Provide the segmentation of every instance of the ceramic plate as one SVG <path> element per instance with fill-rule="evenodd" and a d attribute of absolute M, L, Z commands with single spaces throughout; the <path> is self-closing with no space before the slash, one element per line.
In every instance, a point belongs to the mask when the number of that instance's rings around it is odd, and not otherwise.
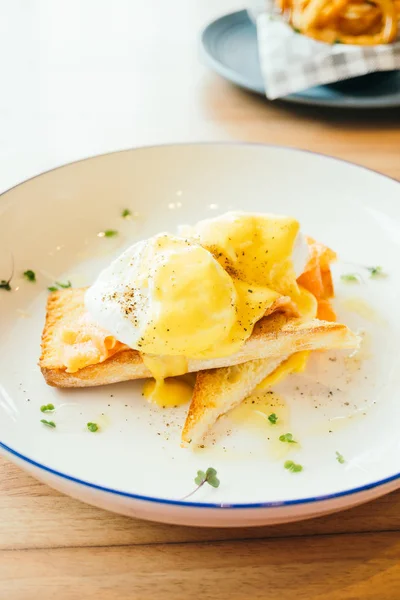
<path fill-rule="evenodd" d="M 245 10 L 226 15 L 210 23 L 204 30 L 201 38 L 204 61 L 214 70 L 228 80 L 241 87 L 265 96 L 265 89 L 258 56 L 257 37 L 257 30 L 253 22 L 249 19 L 247 11 Z M 314 87 L 304 91 L 281 98 L 281 100 L 303 104 L 345 108 L 384 108 L 400 106 L 400 72 L 376 74 L 346 81 L 339 84 Z"/>
<path fill-rule="evenodd" d="M 0 438 L 2 453 L 38 478 L 71 495 L 110 510 L 160 521 L 198 525 L 252 525 L 294 520 L 352 506 L 397 488 L 400 484 L 400 362 L 398 353 L 400 284 L 399 252 L 400 234 L 400 185 L 382 175 L 333 159 L 291 149 L 232 144 L 201 144 L 144 148 L 95 157 L 45 173 L 4 193 L 0 201 L 0 279 L 8 279 L 13 255 L 15 268 L 10 291 L 0 288 Z M 304 231 L 334 248 L 342 258 L 335 268 L 338 317 L 364 335 L 360 352 L 353 357 L 331 353 L 315 355 L 304 374 L 293 376 L 273 389 L 274 409 L 281 421 L 275 427 L 250 415 L 229 415 L 220 420 L 206 447 L 195 451 L 180 448 L 180 432 L 187 408 L 159 409 L 141 396 L 142 383 L 132 382 L 90 389 L 61 390 L 47 387 L 37 365 L 49 285 L 70 280 L 75 287 L 89 285 L 100 269 L 131 243 L 162 230 L 174 231 L 178 225 L 217 215 L 231 209 L 285 213 L 299 218 Z M 197 469 L 216 468 L 221 482 L 218 490 L 205 485 L 187 500 L 182 499 L 193 490 Z M 42 425 L 41 404 L 53 403 L 55 430 Z M 382 265 L 388 277 L 371 278 L 364 266 Z M 290 431 L 299 444 L 284 444 L 277 441 L 280 433 Z M 302 473 L 291 473 L 283 467 L 287 459 L 303 466 Z M 343 283 L 340 274 L 357 273 L 359 283 Z M 36 283 L 25 280 L 22 273 L 29 269 L 36 271 Z M 97 235 L 107 229 L 116 229 L 120 235 L 110 238 Z M 97 422 L 101 429 L 95 434 L 86 429 L 86 422 Z M 120 214 L 125 207 L 132 211 L 132 220 L 123 219 Z M 337 452 L 345 458 L 340 464 Z"/>

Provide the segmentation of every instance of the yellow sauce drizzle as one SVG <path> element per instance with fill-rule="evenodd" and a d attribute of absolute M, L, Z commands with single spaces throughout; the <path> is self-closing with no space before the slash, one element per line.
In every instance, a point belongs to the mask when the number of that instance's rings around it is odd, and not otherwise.
<path fill-rule="evenodd" d="M 357 297 L 351 297 L 344 299 L 341 303 L 344 308 L 352 312 L 357 314 L 366 320 L 377 323 L 384 323 L 384 320 L 380 314 L 370 305 L 366 301 L 361 298 Z"/>
<path fill-rule="evenodd" d="M 175 378 L 160 379 L 156 380 L 152 379 L 147 380 L 143 387 L 143 394 L 149 402 L 156 403 L 159 407 L 166 408 L 177 407 L 190 401 L 193 391 L 193 383 L 190 382 L 187 377 L 173 377 Z"/>
<path fill-rule="evenodd" d="M 300 373 L 305 370 L 310 353 L 309 351 L 304 351 L 293 354 L 285 361 L 272 373 L 268 376 L 258 385 L 257 390 L 265 390 L 280 382 L 288 375 L 292 373 Z"/>
<path fill-rule="evenodd" d="M 229 417 L 233 422 L 247 425 L 253 427 L 262 428 L 269 427 L 271 431 L 277 431 L 280 426 L 288 422 L 289 412 L 288 408 L 284 400 L 280 396 L 273 392 L 255 392 L 229 413 Z M 271 424 L 267 417 L 273 413 L 277 414 L 278 420 L 276 425 Z"/>
<path fill-rule="evenodd" d="M 270 455 L 275 459 L 282 459 L 291 452 L 299 448 L 300 444 L 285 443 L 279 440 L 279 436 L 290 431 L 290 413 L 289 408 L 284 399 L 279 395 L 271 391 L 259 391 L 254 393 L 238 406 L 229 413 L 229 418 L 234 423 L 251 428 L 266 437 L 266 448 Z M 272 424 L 268 418 L 270 414 L 274 414 L 278 417 L 276 424 Z"/>

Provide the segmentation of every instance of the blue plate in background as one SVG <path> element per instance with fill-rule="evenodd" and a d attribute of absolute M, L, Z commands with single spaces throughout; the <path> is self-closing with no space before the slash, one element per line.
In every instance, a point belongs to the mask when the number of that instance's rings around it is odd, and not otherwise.
<path fill-rule="evenodd" d="M 212 69 L 228 80 L 241 87 L 250 91 L 265 95 L 264 85 L 258 55 L 256 27 L 248 17 L 246 10 L 226 15 L 210 23 L 203 32 L 201 38 L 204 60 Z M 337 84 L 314 87 L 285 97 L 280 100 L 311 105 L 350 108 L 387 108 L 400 106 L 400 71 L 388 73 L 374 74 L 342 82 Z"/>

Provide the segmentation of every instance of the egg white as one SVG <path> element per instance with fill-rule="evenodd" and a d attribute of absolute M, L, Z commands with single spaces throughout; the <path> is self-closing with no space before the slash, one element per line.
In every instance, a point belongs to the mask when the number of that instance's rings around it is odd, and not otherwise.
<path fill-rule="evenodd" d="M 162 261 L 168 260 L 168 248 L 159 254 L 153 251 L 153 243 L 155 238 L 138 242 L 126 250 L 105 269 L 101 272 L 94 284 L 88 289 L 85 295 L 85 306 L 92 319 L 113 335 L 116 339 L 132 348 L 140 349 L 141 341 L 148 332 L 149 325 L 156 311 L 161 309 L 154 300 L 153 280 L 151 276 Z M 295 240 L 292 255 L 293 265 L 297 279 L 304 271 L 309 257 L 309 249 L 304 235 L 300 231 Z M 131 312 L 127 312 L 126 303 L 122 300 L 127 289 L 132 290 L 131 304 L 135 307 Z"/>

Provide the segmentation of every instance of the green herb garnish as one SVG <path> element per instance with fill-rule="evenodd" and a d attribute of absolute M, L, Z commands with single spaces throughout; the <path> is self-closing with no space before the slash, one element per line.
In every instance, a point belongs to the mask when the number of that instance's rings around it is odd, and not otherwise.
<path fill-rule="evenodd" d="M 11 291 L 11 288 L 10 283 L 11 279 L 7 280 L 1 280 L 0 283 L 0 289 L 4 289 L 7 291 Z"/>
<path fill-rule="evenodd" d="M 366 267 L 370 274 L 370 278 L 377 278 L 381 277 L 382 278 L 387 277 L 387 274 L 384 272 L 383 267 L 379 266 L 374 266 L 376 267 Z"/>
<path fill-rule="evenodd" d="M 196 478 L 194 480 L 197 486 L 195 489 L 182 499 L 186 499 L 194 494 L 206 483 L 215 488 L 218 488 L 220 484 L 220 481 L 217 476 L 217 472 L 214 468 L 210 467 L 205 471 L 199 470 L 198 469 Z"/>
<path fill-rule="evenodd" d="M 340 464 L 344 464 L 346 462 L 343 456 L 340 452 L 336 451 L 336 458 L 337 460 Z"/>
<path fill-rule="evenodd" d="M 43 419 L 42 418 L 40 422 L 47 426 L 51 428 L 55 428 L 56 426 L 57 425 L 53 422 L 55 421 L 50 421 Z"/>
<path fill-rule="evenodd" d="M 36 282 L 36 276 L 35 272 L 31 270 L 28 270 L 23 273 L 23 274 L 26 279 L 31 282 Z"/>
<path fill-rule="evenodd" d="M 97 424 L 92 422 L 88 422 L 87 425 L 87 429 L 91 432 L 96 432 L 100 429 L 99 428 Z"/>
<path fill-rule="evenodd" d="M 217 476 L 217 471 L 213 468 L 209 467 L 204 474 L 204 471 L 199 470 L 196 477 L 194 481 L 197 485 L 201 486 L 205 483 L 207 483 L 213 487 L 218 489 L 220 482 Z"/>
<path fill-rule="evenodd" d="M 299 28 L 295 27 L 292 28 L 295 33 L 300 34 L 301 34 L 301 30 Z"/>
<path fill-rule="evenodd" d="M 277 423 L 278 419 L 277 415 L 274 413 L 273 413 L 268 416 L 268 418 L 269 422 L 274 425 L 275 424 Z"/>
<path fill-rule="evenodd" d="M 12 255 L 12 265 L 11 274 L 8 280 L 0 280 L 0 289 L 3 289 L 7 291 L 11 291 L 11 289 L 12 289 L 10 284 L 12 279 L 14 275 L 14 260 Z"/>
<path fill-rule="evenodd" d="M 116 230 L 106 230 L 102 233 L 104 233 L 104 237 L 110 238 L 118 235 L 118 231 Z"/>
<path fill-rule="evenodd" d="M 50 403 L 46 405 L 42 405 L 40 408 L 41 412 L 45 413 L 47 412 L 51 412 L 55 410 L 55 408 L 53 404 Z"/>
<path fill-rule="evenodd" d="M 343 42 L 338 38 L 335 40 L 334 40 L 333 44 L 343 44 Z"/>
<path fill-rule="evenodd" d="M 67 289 L 72 287 L 72 285 L 71 281 L 68 280 L 66 283 L 60 282 L 55 281 L 55 286 L 50 286 L 48 287 L 48 291 L 53 292 L 57 291 L 60 289 Z"/>
<path fill-rule="evenodd" d="M 293 435 L 290 433 L 285 433 L 287 434 L 283 434 L 279 437 L 279 441 L 289 443 L 298 443 L 294 440 L 293 439 Z"/>
<path fill-rule="evenodd" d="M 284 468 L 294 473 L 300 472 L 303 470 L 303 466 L 299 464 L 297 464 L 290 460 L 286 460 L 284 464 Z"/>
<path fill-rule="evenodd" d="M 122 218 L 129 218 L 132 214 L 130 210 L 128 209 L 124 209 L 121 214 Z"/>
<path fill-rule="evenodd" d="M 348 283 L 360 283 L 361 279 L 361 277 L 359 274 L 355 273 L 351 273 L 347 274 L 342 274 L 341 276 L 341 280 Z"/>

